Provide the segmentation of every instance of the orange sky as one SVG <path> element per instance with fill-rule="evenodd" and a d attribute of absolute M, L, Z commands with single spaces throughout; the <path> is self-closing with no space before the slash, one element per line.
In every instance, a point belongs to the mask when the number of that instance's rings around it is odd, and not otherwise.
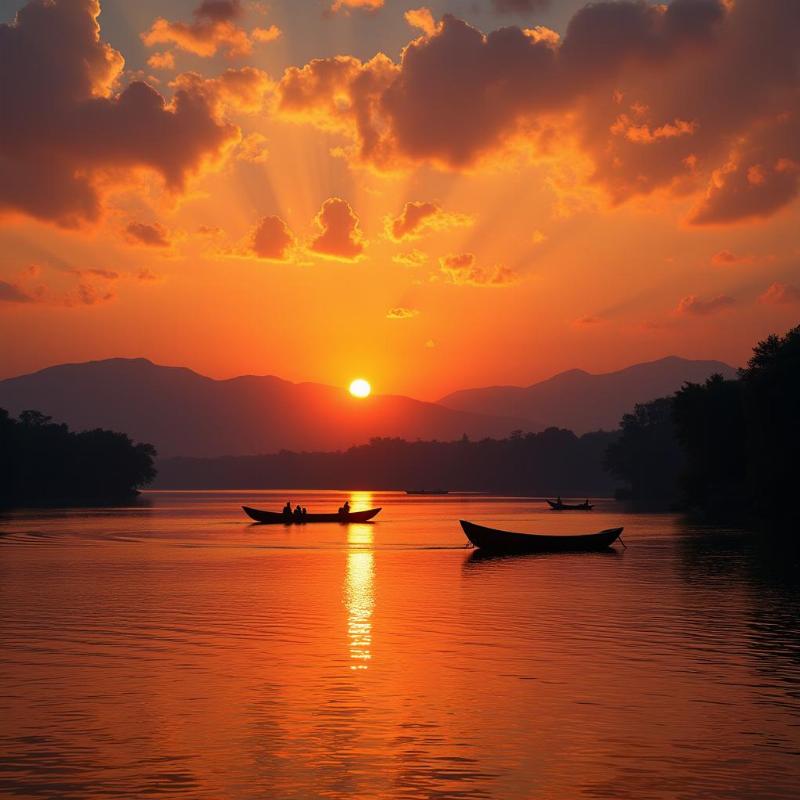
<path fill-rule="evenodd" d="M 0 83 L 0 195 L 0 378 L 58 363 L 116 356 L 142 356 L 219 377 L 255 373 L 344 385 L 357 374 L 369 378 L 377 391 L 433 399 L 458 388 L 496 383 L 527 384 L 573 366 L 600 372 L 668 354 L 742 362 L 756 339 L 796 324 L 800 307 L 800 244 L 796 232 L 800 178 L 800 94 L 796 37 L 800 16 L 796 0 L 673 0 L 672 5 L 516 2 L 434 3 L 222 0 L 159 2 L 58 0 L 3 4 L 0 49 L 6 68 Z"/>

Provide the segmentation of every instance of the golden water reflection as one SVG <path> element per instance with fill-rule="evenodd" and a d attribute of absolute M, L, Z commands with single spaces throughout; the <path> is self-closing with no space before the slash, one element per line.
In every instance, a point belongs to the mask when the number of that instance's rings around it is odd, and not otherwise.
<path fill-rule="evenodd" d="M 374 606 L 374 554 L 372 550 L 374 525 L 369 524 L 350 524 L 347 530 L 348 553 L 344 591 L 344 600 L 347 611 L 347 623 L 351 670 L 366 670 L 372 655 L 372 617 Z M 350 499 L 351 506 L 355 511 L 372 507 L 372 496 L 370 492 L 352 492 Z"/>

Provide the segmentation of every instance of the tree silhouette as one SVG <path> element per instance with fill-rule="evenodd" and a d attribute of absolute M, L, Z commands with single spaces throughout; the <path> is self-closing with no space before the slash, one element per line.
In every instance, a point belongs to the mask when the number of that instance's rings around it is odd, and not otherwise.
<path fill-rule="evenodd" d="M 0 505 L 5 507 L 29 505 L 76 504 L 92 502 L 116 502 L 130 498 L 139 488 L 152 482 L 156 474 L 154 463 L 156 452 L 150 444 L 134 444 L 125 434 L 99 429 L 76 433 L 70 432 L 66 425 L 53 423 L 50 418 L 35 410 L 24 410 L 16 421 L 0 408 Z"/>

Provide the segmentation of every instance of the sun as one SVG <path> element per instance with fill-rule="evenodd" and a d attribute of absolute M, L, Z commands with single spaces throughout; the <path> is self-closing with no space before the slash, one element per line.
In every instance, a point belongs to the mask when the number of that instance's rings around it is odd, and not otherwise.
<path fill-rule="evenodd" d="M 349 387 L 350 394 L 358 398 L 365 398 L 371 394 L 371 387 L 369 382 L 360 378 L 352 381 Z"/>

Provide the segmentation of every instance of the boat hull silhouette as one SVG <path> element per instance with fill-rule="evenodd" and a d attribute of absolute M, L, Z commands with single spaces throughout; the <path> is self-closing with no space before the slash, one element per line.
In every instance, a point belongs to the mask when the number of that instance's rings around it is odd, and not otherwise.
<path fill-rule="evenodd" d="M 245 513 L 252 519 L 261 524 L 298 524 L 321 523 L 350 523 L 365 522 L 373 518 L 380 512 L 382 508 L 376 508 L 363 511 L 349 512 L 348 514 L 326 513 L 306 514 L 301 521 L 287 517 L 281 512 L 266 511 L 246 506 L 242 506 Z"/>
<path fill-rule="evenodd" d="M 620 537 L 623 527 L 609 529 L 594 533 L 570 535 L 547 535 L 511 532 L 482 526 L 465 520 L 460 520 L 460 524 L 470 542 L 476 547 L 489 552 L 522 553 L 539 552 L 572 552 L 606 550 Z"/>
<path fill-rule="evenodd" d="M 574 504 L 559 503 L 548 499 L 546 502 L 549 504 L 552 510 L 574 510 L 589 511 L 593 509 L 593 505 L 588 503 Z"/>

